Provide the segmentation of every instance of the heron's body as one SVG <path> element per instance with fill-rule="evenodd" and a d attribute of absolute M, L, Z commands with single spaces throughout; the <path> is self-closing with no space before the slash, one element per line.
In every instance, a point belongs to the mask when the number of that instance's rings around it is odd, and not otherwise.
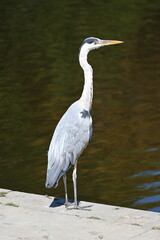
<path fill-rule="evenodd" d="M 92 68 L 87 61 L 87 55 L 90 50 L 98 48 L 102 46 L 114 44 L 123 43 L 121 41 L 103 40 L 96 38 L 88 38 L 83 41 L 80 50 L 79 59 L 80 65 L 84 72 L 84 86 L 82 94 L 79 100 L 73 103 L 68 109 L 62 117 L 57 125 L 52 138 L 49 149 L 48 154 L 48 165 L 47 172 L 46 187 L 56 187 L 60 178 L 63 176 L 65 189 L 66 206 L 68 206 L 67 186 L 66 179 L 66 173 L 68 169 L 72 166 L 74 166 L 73 176 L 74 192 L 74 205 L 76 209 L 78 207 L 77 202 L 77 192 L 76 181 L 77 173 L 76 175 L 77 163 L 78 158 L 86 147 L 92 135 L 92 120 L 90 112 L 92 106 L 93 90 L 93 72 Z"/>
<path fill-rule="evenodd" d="M 77 159 L 87 145 L 91 136 L 92 130 L 92 119 L 88 111 L 83 108 L 80 101 L 77 101 L 71 105 L 61 119 L 58 124 L 56 128 L 49 148 L 48 157 L 49 160 L 48 165 L 48 187 L 56 186 L 60 177 L 64 175 L 67 170 L 73 165 L 74 165 Z"/>

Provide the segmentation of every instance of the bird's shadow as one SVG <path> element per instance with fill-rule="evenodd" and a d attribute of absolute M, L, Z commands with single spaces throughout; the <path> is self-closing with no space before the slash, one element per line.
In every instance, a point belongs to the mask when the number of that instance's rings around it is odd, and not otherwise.
<path fill-rule="evenodd" d="M 61 198 L 58 198 L 56 196 L 52 202 L 49 207 L 54 208 L 59 207 L 63 205 L 65 205 L 65 199 Z M 92 205 L 90 205 L 79 207 L 80 203 L 80 201 L 76 202 L 78 203 L 78 207 L 77 211 L 78 209 L 81 210 L 91 211 L 90 207 L 92 207 Z M 68 200 L 69 204 L 73 205 L 72 204 L 75 202 L 72 200 Z M 72 210 L 75 208 L 73 207 L 69 208 L 71 207 L 67 208 L 68 210 Z"/>
<path fill-rule="evenodd" d="M 53 208 L 63 206 L 61 205 L 65 205 L 65 199 L 61 198 L 58 198 L 56 196 L 52 202 L 49 207 Z M 72 200 L 68 200 L 69 203 L 73 204 L 75 202 Z M 78 205 L 79 205 L 80 201 L 78 201 Z"/>

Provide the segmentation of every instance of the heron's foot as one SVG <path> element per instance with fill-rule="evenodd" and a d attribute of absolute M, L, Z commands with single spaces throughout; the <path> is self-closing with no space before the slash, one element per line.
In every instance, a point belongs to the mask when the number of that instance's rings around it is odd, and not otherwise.
<path fill-rule="evenodd" d="M 74 202 L 67 202 L 63 205 L 65 205 L 66 210 L 68 210 L 68 208 L 74 206 Z"/>
<path fill-rule="evenodd" d="M 90 211 L 92 210 L 87 208 L 90 208 L 94 205 L 80 206 L 74 203 L 69 203 L 66 205 L 65 203 L 66 210 L 83 210 Z"/>

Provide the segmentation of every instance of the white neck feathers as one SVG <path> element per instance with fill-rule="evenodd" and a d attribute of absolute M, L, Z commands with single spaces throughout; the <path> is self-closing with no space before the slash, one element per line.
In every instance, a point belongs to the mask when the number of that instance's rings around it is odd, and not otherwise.
<path fill-rule="evenodd" d="M 91 66 L 87 61 L 87 57 L 89 50 L 87 48 L 83 47 L 82 47 L 80 51 L 79 58 L 80 65 L 82 68 L 84 72 L 84 86 L 82 94 L 80 100 L 83 106 L 86 110 L 90 111 L 92 106 L 93 92 L 93 70 Z"/>

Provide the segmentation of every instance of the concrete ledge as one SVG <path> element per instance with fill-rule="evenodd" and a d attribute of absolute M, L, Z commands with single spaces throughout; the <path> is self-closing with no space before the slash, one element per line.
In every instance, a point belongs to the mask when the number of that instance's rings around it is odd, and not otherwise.
<path fill-rule="evenodd" d="M 97 240 L 101 239 L 106 240 L 160 240 L 160 213 L 137 210 L 132 209 L 85 202 L 81 202 L 81 206 L 88 206 L 93 205 L 85 210 L 65 210 L 64 206 L 56 207 L 54 198 L 50 197 L 7 190 L 5 189 L 0 189 L 0 239 L 5 240 L 20 240 L 18 239 L 32 240 Z M 52 203 L 55 207 L 49 207 Z"/>

